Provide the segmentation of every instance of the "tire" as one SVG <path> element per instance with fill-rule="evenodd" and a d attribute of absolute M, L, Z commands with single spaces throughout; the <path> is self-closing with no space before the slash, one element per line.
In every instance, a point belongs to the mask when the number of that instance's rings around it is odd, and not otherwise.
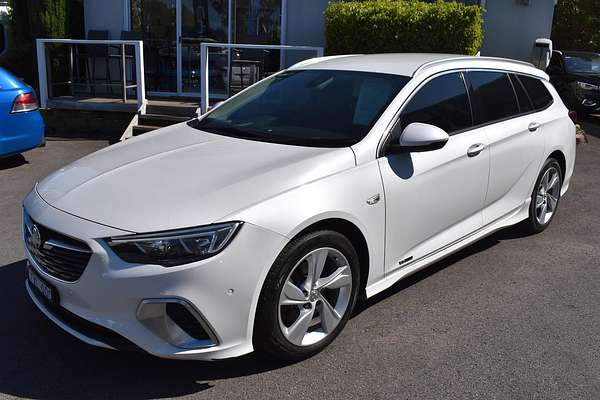
<path fill-rule="evenodd" d="M 338 232 L 326 230 L 321 230 L 301 236 L 291 241 L 283 250 L 274 263 L 264 283 L 259 300 L 255 320 L 253 339 L 255 349 L 260 353 L 282 360 L 295 361 L 307 358 L 321 351 L 333 341 L 344 327 L 350 316 L 355 305 L 360 286 L 359 258 L 350 240 Z M 311 290 L 313 280 L 309 279 L 309 265 L 319 265 L 321 259 L 324 265 L 315 289 Z M 312 325 L 306 332 L 302 333 L 307 324 Z"/>
<path fill-rule="evenodd" d="M 563 180 L 561 168 L 557 160 L 553 158 L 549 158 L 545 163 L 537 179 L 532 193 L 528 219 L 524 222 L 524 226 L 527 231 L 531 233 L 540 233 L 548 227 L 556 214 L 560 201 L 560 196 Z M 541 214 L 545 203 L 546 210 L 550 210 L 550 214 L 546 213 L 542 218 Z M 548 189 L 554 178 L 555 175 L 558 180 Z M 548 182 L 545 180 L 547 175 L 549 178 Z M 546 189 L 543 189 L 543 185 L 546 185 Z"/>

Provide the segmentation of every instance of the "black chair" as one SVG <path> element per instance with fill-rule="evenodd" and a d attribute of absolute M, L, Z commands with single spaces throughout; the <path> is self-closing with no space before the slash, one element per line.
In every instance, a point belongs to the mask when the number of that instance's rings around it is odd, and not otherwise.
<path fill-rule="evenodd" d="M 89 44 L 85 46 L 85 54 L 87 58 L 86 66 L 88 77 L 91 77 L 91 87 L 92 95 L 96 94 L 97 80 L 104 81 L 104 84 L 108 87 L 111 94 L 113 93 L 111 73 L 109 58 L 109 45 Z M 108 30 L 89 30 L 87 37 L 88 40 L 109 40 L 110 35 Z M 100 61 L 104 60 L 105 71 L 106 73 L 105 77 L 98 79 L 96 75 L 97 61 Z M 91 62 L 91 74 L 90 76 L 89 65 Z"/>

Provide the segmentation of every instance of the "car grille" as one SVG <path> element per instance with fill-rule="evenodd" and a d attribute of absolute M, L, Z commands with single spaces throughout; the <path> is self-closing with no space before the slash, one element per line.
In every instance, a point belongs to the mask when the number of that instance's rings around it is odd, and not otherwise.
<path fill-rule="evenodd" d="M 77 281 L 83 273 L 90 259 L 92 252 L 89 246 L 84 242 L 74 239 L 38 224 L 24 212 L 24 228 L 25 242 L 26 246 L 37 265 L 50 275 L 59 279 L 69 282 Z"/>

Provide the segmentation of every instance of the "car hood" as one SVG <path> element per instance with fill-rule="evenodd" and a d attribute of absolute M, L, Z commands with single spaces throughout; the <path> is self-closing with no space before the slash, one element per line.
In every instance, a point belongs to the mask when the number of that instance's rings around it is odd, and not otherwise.
<path fill-rule="evenodd" d="M 595 74 L 594 74 L 572 73 L 571 75 L 573 79 L 583 82 L 588 83 L 595 85 L 600 85 L 600 75 L 596 74 Z"/>
<path fill-rule="evenodd" d="M 197 130 L 184 123 L 161 129 L 106 148 L 83 158 L 53 173 L 37 184 L 37 192 L 51 206 L 82 218 L 116 228 L 133 232 L 148 232 L 204 225 L 219 221 L 231 214 L 293 188 L 352 167 L 356 164 L 351 148 L 319 148 L 284 145 L 226 137 Z"/>

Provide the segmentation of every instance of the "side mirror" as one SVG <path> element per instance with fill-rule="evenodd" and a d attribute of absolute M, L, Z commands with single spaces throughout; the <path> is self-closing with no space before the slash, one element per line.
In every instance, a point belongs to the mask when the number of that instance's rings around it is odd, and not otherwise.
<path fill-rule="evenodd" d="M 390 144 L 388 152 L 393 153 L 426 152 L 441 149 L 449 141 L 449 135 L 443 130 L 433 125 L 415 122 L 408 125 L 401 134 L 398 142 Z"/>

